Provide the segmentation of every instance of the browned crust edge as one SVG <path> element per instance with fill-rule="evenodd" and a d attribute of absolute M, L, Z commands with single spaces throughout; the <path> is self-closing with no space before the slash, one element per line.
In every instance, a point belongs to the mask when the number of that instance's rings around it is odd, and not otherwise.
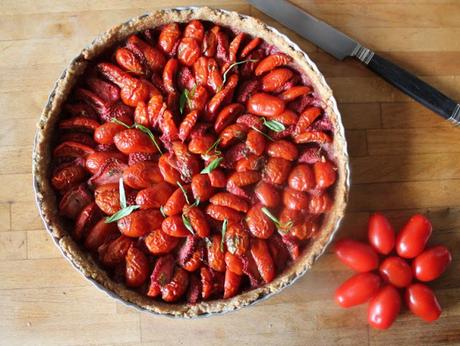
<path fill-rule="evenodd" d="M 349 170 L 347 149 L 341 117 L 331 90 L 316 66 L 302 50 L 286 36 L 257 19 L 231 11 L 201 7 L 184 7 L 180 8 L 159 10 L 130 20 L 109 30 L 97 38 L 74 59 L 58 80 L 38 121 L 32 160 L 33 180 L 36 202 L 42 219 L 48 232 L 67 260 L 90 281 L 109 295 L 127 304 L 152 313 L 175 317 L 190 318 L 228 312 L 263 300 L 289 286 L 306 272 L 323 252 L 337 230 L 343 217 L 348 197 L 349 183 Z M 224 26 L 236 27 L 240 30 L 254 36 L 258 36 L 294 58 L 295 63 L 306 73 L 320 98 L 324 102 L 323 106 L 326 112 L 334 123 L 334 139 L 333 146 L 337 159 L 338 179 L 335 191 L 333 208 L 325 219 L 318 237 L 305 249 L 301 258 L 271 283 L 259 288 L 240 294 L 231 299 L 207 301 L 194 304 L 168 304 L 148 298 L 113 281 L 88 254 L 79 247 L 65 230 L 58 214 L 55 194 L 49 183 L 50 140 L 62 106 L 75 82 L 84 71 L 88 61 L 96 57 L 109 46 L 124 39 L 131 34 L 149 28 L 172 22 L 185 22 L 193 19 L 208 20 Z"/>

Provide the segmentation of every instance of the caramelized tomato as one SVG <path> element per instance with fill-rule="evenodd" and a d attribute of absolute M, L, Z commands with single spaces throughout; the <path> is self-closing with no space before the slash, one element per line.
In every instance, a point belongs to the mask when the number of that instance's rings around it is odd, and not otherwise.
<path fill-rule="evenodd" d="M 64 118 L 58 121 L 59 137 L 53 150 L 51 183 L 56 191 L 61 215 L 74 223 L 71 234 L 117 279 L 154 299 L 175 302 L 230 298 L 247 289 L 269 283 L 293 261 L 299 258 L 310 240 L 319 232 L 325 214 L 331 209 L 334 186 L 338 178 L 333 153 L 326 146 L 335 139 L 331 123 L 315 98 L 317 94 L 302 71 L 292 63 L 292 57 L 278 51 L 260 38 L 197 20 L 186 23 L 169 23 L 134 34 L 97 58 L 91 70 L 70 93 L 69 100 L 63 107 Z M 348 264 L 359 270 L 378 268 L 375 250 L 357 245 L 340 250 Z M 352 304 L 367 299 L 378 283 L 371 279 L 356 284 L 365 291 L 358 297 L 348 296 Z M 375 247 L 380 251 L 389 251 L 387 236 L 376 226 Z M 417 260 L 423 276 L 429 263 L 434 262 L 428 254 Z M 406 244 L 404 236 L 397 244 Z"/>

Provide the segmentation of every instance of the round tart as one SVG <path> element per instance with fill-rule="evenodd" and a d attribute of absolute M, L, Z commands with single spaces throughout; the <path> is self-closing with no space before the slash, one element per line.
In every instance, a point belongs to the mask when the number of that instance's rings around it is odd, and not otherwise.
<path fill-rule="evenodd" d="M 343 216 L 348 190 L 348 159 L 343 128 L 335 100 L 323 77 L 309 57 L 285 36 L 256 19 L 233 12 L 202 7 L 162 10 L 133 19 L 106 32 L 74 59 L 58 81 L 40 118 L 34 146 L 33 169 L 37 204 L 46 227 L 67 259 L 92 282 L 109 294 L 127 303 L 154 313 L 182 317 L 192 317 L 234 310 L 261 300 L 291 284 L 309 269 L 331 240 Z"/>

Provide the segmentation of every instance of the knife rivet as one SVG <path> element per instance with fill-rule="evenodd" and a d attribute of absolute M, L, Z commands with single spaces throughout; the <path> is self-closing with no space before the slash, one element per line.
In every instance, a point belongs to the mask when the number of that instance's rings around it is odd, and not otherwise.
<path fill-rule="evenodd" d="M 366 65 L 370 62 L 374 55 L 374 52 L 367 48 L 360 45 L 357 45 L 351 55 L 351 56 L 355 56 Z"/>

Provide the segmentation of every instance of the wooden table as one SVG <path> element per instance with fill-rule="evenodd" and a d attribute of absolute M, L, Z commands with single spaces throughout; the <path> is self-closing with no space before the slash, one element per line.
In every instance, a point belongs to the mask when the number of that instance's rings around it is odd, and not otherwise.
<path fill-rule="evenodd" d="M 121 344 L 125 345 L 152 344 L 312 344 L 407 344 L 460 343 L 460 131 L 411 100 L 354 61 L 338 62 L 309 43 L 240 0 L 158 1 L 61 1 L 1 0 L 0 5 L 0 264 L 0 344 Z M 35 207 L 31 185 L 31 147 L 37 118 L 55 81 L 73 56 L 97 35 L 113 25 L 153 9 L 188 4 L 227 8 L 258 17 L 285 32 L 303 48 L 319 66 L 338 99 L 346 129 L 352 168 L 352 187 L 348 211 L 339 235 L 365 236 L 367 217 L 372 210 L 383 210 L 398 227 L 414 212 L 428 213 L 434 225 L 433 242 L 443 242 L 454 252 L 454 261 L 449 270 L 433 284 L 444 310 L 439 320 L 429 326 L 405 310 L 390 331 L 380 332 L 367 327 L 365 306 L 344 310 L 337 307 L 331 299 L 337 285 L 351 275 L 330 252 L 324 255 L 307 275 L 280 294 L 256 306 L 223 316 L 196 320 L 173 320 L 141 313 L 116 302 L 93 287 L 63 259 L 44 230 Z M 456 99 L 460 100 L 460 2 L 456 0 L 306 0 L 297 1 L 302 7 L 412 71 Z"/>

